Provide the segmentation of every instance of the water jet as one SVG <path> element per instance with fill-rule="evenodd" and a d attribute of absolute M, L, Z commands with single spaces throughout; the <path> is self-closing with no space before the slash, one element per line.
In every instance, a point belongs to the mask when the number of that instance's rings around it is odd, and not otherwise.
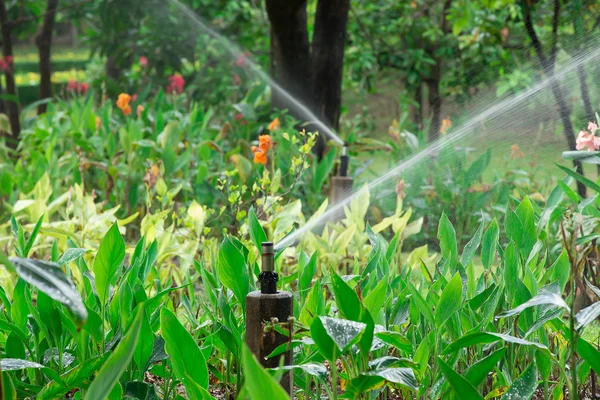
<path fill-rule="evenodd" d="M 280 355 L 272 358 L 267 358 L 277 347 L 288 342 L 291 338 L 282 334 L 273 329 L 272 325 L 283 323 L 284 327 L 293 315 L 293 298 L 291 293 L 277 290 L 278 275 L 275 271 L 274 246 L 272 242 L 263 242 L 261 246 L 262 262 L 261 272 L 259 276 L 260 289 L 249 293 L 246 298 L 246 342 L 249 348 L 264 368 L 277 368 L 282 360 L 284 365 L 293 365 L 293 350 L 289 349 Z M 281 385 L 291 396 L 293 388 L 293 373 L 287 371 L 282 378 Z M 293 327 L 289 323 L 290 335 Z"/>

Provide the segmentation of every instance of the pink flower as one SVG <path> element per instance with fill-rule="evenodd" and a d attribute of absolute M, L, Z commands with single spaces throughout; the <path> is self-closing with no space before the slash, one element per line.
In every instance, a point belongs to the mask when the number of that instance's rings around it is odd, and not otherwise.
<path fill-rule="evenodd" d="M 244 52 L 244 53 L 239 54 L 237 59 L 236 61 L 236 65 L 239 67 L 243 67 L 246 63 L 247 57 L 248 59 L 249 54 L 248 52 Z"/>
<path fill-rule="evenodd" d="M 131 102 L 135 102 L 137 100 L 138 96 L 137 94 L 133 94 L 131 98 Z"/>
<path fill-rule="evenodd" d="M 576 150 L 584 150 L 587 146 L 587 151 L 596 151 L 600 149 L 600 137 L 595 136 L 585 131 L 580 131 L 576 143 Z"/>
<path fill-rule="evenodd" d="M 148 59 L 144 56 L 140 56 L 139 59 L 139 63 L 142 68 L 146 68 L 148 65 Z"/>
<path fill-rule="evenodd" d="M 588 124 L 588 130 L 592 133 L 590 134 L 595 134 L 595 133 L 598 129 L 598 127 L 596 123 L 590 121 Z"/>
<path fill-rule="evenodd" d="M 183 93 L 183 89 L 185 84 L 185 81 L 183 77 L 179 75 L 173 75 L 168 78 L 169 80 L 169 84 L 167 87 L 167 92 L 170 93 L 175 94 L 179 94 Z"/>
<path fill-rule="evenodd" d="M 89 88 L 89 84 L 85 83 L 80 83 L 79 86 L 79 90 L 80 94 L 85 95 L 87 92 Z"/>

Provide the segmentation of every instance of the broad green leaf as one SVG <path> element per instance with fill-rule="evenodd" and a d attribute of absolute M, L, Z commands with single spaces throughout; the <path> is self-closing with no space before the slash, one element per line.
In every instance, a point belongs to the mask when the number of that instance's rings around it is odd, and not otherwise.
<path fill-rule="evenodd" d="M 199 384 L 202 388 L 207 389 L 209 375 L 205 359 L 198 345 L 192 336 L 183 326 L 172 311 L 165 307 L 161 309 L 160 318 L 160 323 L 162 335 L 165 342 L 165 349 L 170 358 L 170 362 L 176 377 L 183 381 L 189 376 L 195 382 Z"/>
<path fill-rule="evenodd" d="M 100 370 L 87 391 L 84 400 L 103 400 L 107 398 L 129 365 L 132 359 L 141 328 L 144 309 L 140 307 L 131 324 L 126 334 L 113 351 Z"/>
<path fill-rule="evenodd" d="M 383 369 L 379 369 L 371 372 L 364 373 L 349 381 L 346 387 L 346 390 L 340 398 L 358 398 L 360 394 L 382 387 L 385 382 L 391 382 L 412 390 L 417 391 L 418 389 L 418 383 L 414 374 L 414 371 L 410 368 L 387 368 Z"/>
<path fill-rule="evenodd" d="M 544 351 L 548 352 L 548 348 L 542 344 L 534 342 L 526 341 L 526 340 L 509 335 L 491 332 L 478 332 L 476 333 L 466 335 L 458 339 L 447 346 L 442 353 L 444 355 L 452 353 L 463 348 L 477 345 L 494 343 L 501 340 L 508 343 L 526 346 L 532 346 Z"/>
<path fill-rule="evenodd" d="M 458 399 L 471 400 L 479 399 L 483 400 L 484 399 L 470 382 L 455 371 L 455 369 L 450 366 L 443 361 L 439 356 L 438 358 L 438 363 L 444 376 L 450 384 L 454 392 Z"/>
<path fill-rule="evenodd" d="M 306 293 L 311 286 L 312 280 L 317 269 L 317 265 L 318 253 L 315 251 L 308 262 L 306 262 L 306 259 L 299 261 L 300 277 L 299 275 L 298 286 L 299 291 L 303 299 L 306 295 Z M 305 255 L 302 252 L 301 255 Z M 301 259 L 304 257 L 300 257 Z"/>
<path fill-rule="evenodd" d="M 247 346 L 244 345 L 242 351 L 242 360 L 244 368 L 244 372 L 246 377 L 245 385 L 252 400 L 263 400 L 267 395 L 269 399 L 278 400 L 289 400 L 289 396 L 285 391 L 275 380 L 269 373 L 264 370 L 250 351 Z"/>
<path fill-rule="evenodd" d="M 580 329 L 590 324 L 600 316 L 600 301 L 585 308 L 576 314 L 575 318 L 577 322 L 576 329 Z"/>
<path fill-rule="evenodd" d="M 336 357 L 340 355 L 359 340 L 361 335 L 366 327 L 366 324 L 358 322 L 329 317 L 320 316 L 315 318 L 311 326 L 311 336 L 315 343 L 319 351 L 324 357 L 330 361 L 334 361 Z"/>
<path fill-rule="evenodd" d="M 332 284 L 332 289 L 338 309 L 345 318 L 354 321 L 360 321 L 362 305 L 355 291 L 331 268 L 330 273 Z"/>
<path fill-rule="evenodd" d="M 321 284 L 319 280 L 317 280 L 310 291 L 306 300 L 300 312 L 300 322 L 306 326 L 311 326 L 312 323 L 315 317 L 322 314 L 325 306 L 325 302 L 323 294 L 323 290 Z"/>
<path fill-rule="evenodd" d="M 467 266 L 471 260 L 471 259 L 480 245 L 482 240 L 483 230 L 483 220 L 480 226 L 475 233 L 473 237 L 465 246 L 459 262 L 464 266 Z"/>
<path fill-rule="evenodd" d="M 44 218 L 44 214 L 42 214 L 39 218 L 30 235 L 28 239 L 24 249 L 23 252 L 24 257 L 28 257 L 30 251 L 34 244 L 35 240 L 37 237 L 39 232 Z"/>
<path fill-rule="evenodd" d="M 237 248 L 229 238 L 225 238 L 221 244 L 218 254 L 217 269 L 219 279 L 224 286 L 231 290 L 242 306 L 245 310 L 246 297 L 249 291 L 249 278 L 247 272 L 246 260 L 240 249 Z"/>
<path fill-rule="evenodd" d="M 489 269 L 496 256 L 496 248 L 498 243 L 499 229 L 498 222 L 494 219 L 486 231 L 483 237 L 482 249 L 481 254 L 482 263 L 486 269 Z"/>
<path fill-rule="evenodd" d="M 510 304 L 515 304 L 516 300 L 517 288 L 519 277 L 519 263 L 517 251 L 514 242 L 511 242 L 504 251 L 503 264 L 503 275 L 507 292 L 507 298 Z"/>
<path fill-rule="evenodd" d="M 504 394 L 501 398 L 505 400 L 518 399 L 527 400 L 532 398 L 538 386 L 538 375 L 535 363 L 533 361 L 526 369 L 513 383 L 509 389 Z"/>
<path fill-rule="evenodd" d="M 468 368 L 464 373 L 463 377 L 471 383 L 475 387 L 483 383 L 485 379 L 488 375 L 490 371 L 494 369 L 500 361 L 504 355 L 506 351 L 506 346 L 486 357 L 480 360 Z"/>
<path fill-rule="evenodd" d="M 393 346 L 405 353 L 412 354 L 413 349 L 411 341 L 406 338 L 405 336 L 398 332 L 386 331 L 378 332 L 374 335 L 383 342 Z"/>
<path fill-rule="evenodd" d="M 528 308 L 540 305 L 550 305 L 562 308 L 568 311 L 570 311 L 569 307 L 563 299 L 558 295 L 554 293 L 548 292 L 540 292 L 540 293 L 526 302 L 511 310 L 505 312 L 498 316 L 498 318 L 504 318 L 515 315 L 520 314 L 524 310 Z"/>
<path fill-rule="evenodd" d="M 262 245 L 263 242 L 267 242 L 267 238 L 266 234 L 257 217 L 254 208 L 251 208 L 249 212 L 248 219 L 248 228 L 250 236 L 252 241 L 256 247 L 259 253 L 261 253 Z"/>
<path fill-rule="evenodd" d="M 12 258 L 11 261 L 15 266 L 17 274 L 24 280 L 37 288 L 51 298 L 67 306 L 80 321 L 85 321 L 87 318 L 87 311 L 84 305 L 81 297 L 75 286 L 71 281 L 64 273 L 58 264 L 46 261 L 17 258 Z"/>
<path fill-rule="evenodd" d="M 152 354 L 154 347 L 154 343 L 155 339 L 154 334 L 150 325 L 149 319 L 145 312 L 143 317 L 141 326 L 140 330 L 139 339 L 135 346 L 135 350 L 133 358 L 135 363 L 142 372 L 144 372 L 144 368 L 147 362 L 150 358 Z"/>
<path fill-rule="evenodd" d="M 65 252 L 60 258 L 57 262 L 59 265 L 63 265 L 75 260 L 79 258 L 85 254 L 86 250 L 87 249 L 79 248 L 68 248 Z"/>
<path fill-rule="evenodd" d="M 445 321 L 453 315 L 456 311 L 460 309 L 462 305 L 463 295 L 462 281 L 459 273 L 456 273 L 444 288 L 437 305 L 435 312 L 435 321 L 438 328 L 441 328 Z"/>
<path fill-rule="evenodd" d="M 456 235 L 454 228 L 445 213 L 443 213 L 439 223 L 437 237 L 440 242 L 440 247 L 442 252 L 442 256 L 447 260 L 446 267 L 452 270 L 458 261 L 458 255 Z"/>
<path fill-rule="evenodd" d="M 589 343 L 583 339 L 579 338 L 577 342 L 576 350 L 580 357 L 590 364 L 591 368 L 598 374 L 600 374 L 600 351 Z"/>
<path fill-rule="evenodd" d="M 320 192 L 322 187 L 334 164 L 336 153 L 335 149 L 331 149 L 322 159 L 317 165 L 313 176 L 312 187 L 315 192 Z"/>
<path fill-rule="evenodd" d="M 8 358 L 0 359 L 0 371 L 10 371 L 26 369 L 41 369 L 46 367 L 41 364 L 27 360 L 19 359 Z"/>
<path fill-rule="evenodd" d="M 388 284 L 386 275 L 367 295 L 364 299 L 364 304 L 366 308 L 371 314 L 374 320 L 376 319 L 384 304 L 386 299 Z"/>
<path fill-rule="evenodd" d="M 95 285 L 98 296 L 103 304 L 107 303 L 109 296 L 110 285 L 118 273 L 125 256 L 125 243 L 119 231 L 117 223 L 115 223 L 110 228 L 101 241 L 93 266 L 93 270 L 95 278 Z"/>

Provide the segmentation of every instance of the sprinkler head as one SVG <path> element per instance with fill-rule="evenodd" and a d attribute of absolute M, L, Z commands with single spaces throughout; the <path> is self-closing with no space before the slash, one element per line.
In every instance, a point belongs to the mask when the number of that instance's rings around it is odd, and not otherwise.
<path fill-rule="evenodd" d="M 278 274 L 274 270 L 274 247 L 272 242 L 263 242 L 261 248 L 262 246 L 262 270 L 259 276 L 259 281 L 261 285 L 261 293 L 266 294 L 277 294 L 277 289 L 276 285 L 278 281 Z"/>
<path fill-rule="evenodd" d="M 345 177 L 348 176 L 348 168 L 349 162 L 348 149 L 348 145 L 349 144 L 345 143 L 342 149 L 342 152 L 340 162 L 339 176 Z"/>

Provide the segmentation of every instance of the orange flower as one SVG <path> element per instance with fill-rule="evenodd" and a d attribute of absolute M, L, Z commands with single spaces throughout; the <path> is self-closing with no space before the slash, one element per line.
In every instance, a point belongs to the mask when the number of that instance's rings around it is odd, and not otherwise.
<path fill-rule="evenodd" d="M 264 153 L 261 149 L 257 149 L 254 153 L 254 163 L 258 164 L 259 163 L 266 165 L 267 161 L 267 156 L 265 151 Z"/>
<path fill-rule="evenodd" d="M 137 108 L 137 114 L 138 118 L 141 118 L 142 116 L 142 114 L 144 110 L 144 106 L 142 105 L 138 105 Z"/>
<path fill-rule="evenodd" d="M 272 140 L 270 136 L 268 135 L 260 135 L 259 138 L 259 146 L 262 151 L 266 153 L 272 148 Z"/>
<path fill-rule="evenodd" d="M 131 96 L 125 93 L 121 93 L 118 97 L 117 101 L 116 102 L 117 107 L 121 109 L 124 115 L 130 115 L 132 111 L 130 104 L 129 104 L 131 100 Z"/>
<path fill-rule="evenodd" d="M 519 159 L 524 158 L 525 154 L 524 156 L 523 150 L 522 152 L 517 144 L 513 144 L 511 147 L 511 159 Z"/>
<path fill-rule="evenodd" d="M 101 127 L 102 123 L 101 119 L 97 116 L 95 118 L 95 122 L 96 130 L 99 130 Z"/>
<path fill-rule="evenodd" d="M 270 131 L 273 131 L 279 129 L 280 127 L 280 122 L 279 118 L 274 118 L 276 119 L 272 120 L 268 127 L 269 132 Z"/>
<path fill-rule="evenodd" d="M 440 131 L 441 134 L 444 135 L 448 129 L 452 126 L 452 122 L 451 121 L 448 117 L 444 119 L 443 118 L 441 126 Z"/>

